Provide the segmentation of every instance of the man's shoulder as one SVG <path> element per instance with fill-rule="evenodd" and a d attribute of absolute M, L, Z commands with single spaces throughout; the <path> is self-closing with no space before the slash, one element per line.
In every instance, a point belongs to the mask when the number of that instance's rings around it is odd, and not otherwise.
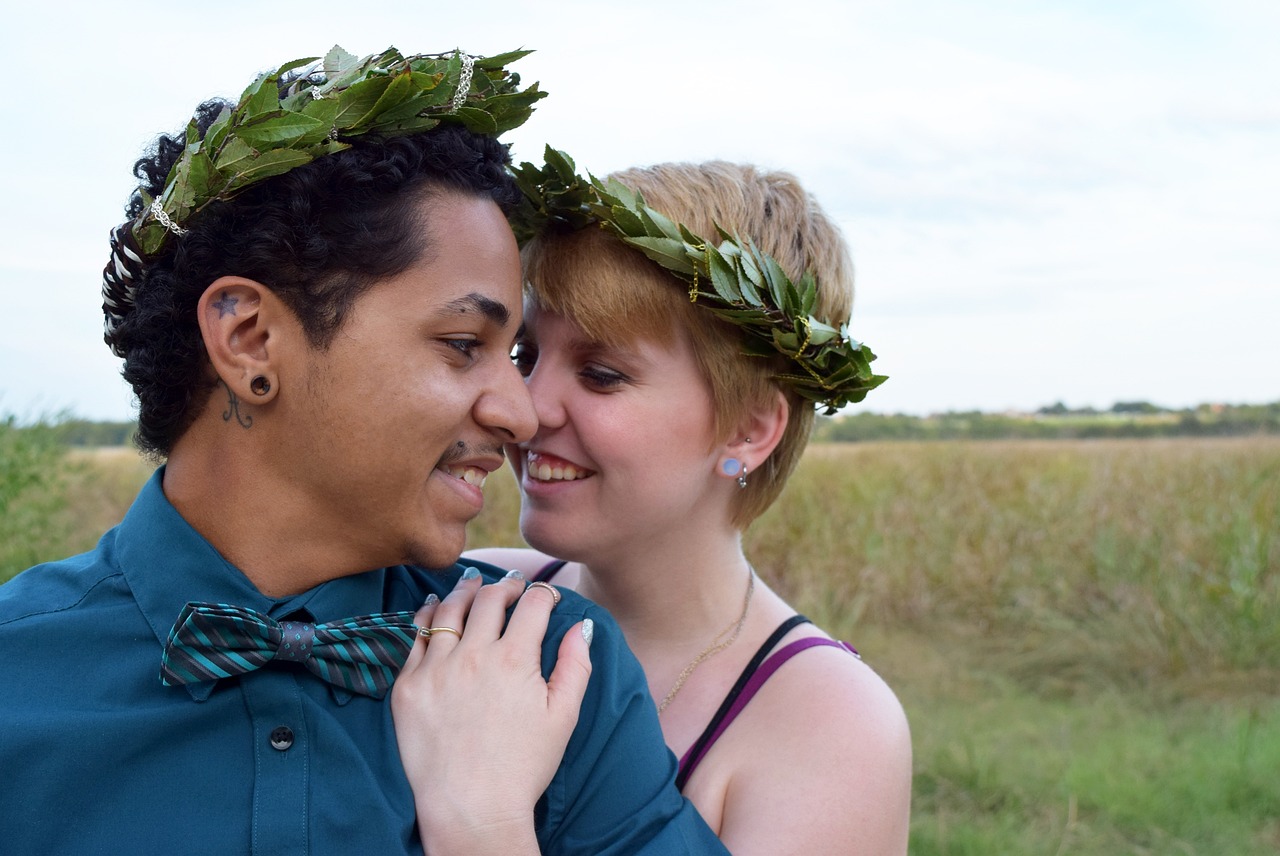
<path fill-rule="evenodd" d="M 23 571 L 0 587 L 0 628 L 13 628 L 27 621 L 64 614 L 72 618 L 80 607 L 103 596 L 114 597 L 124 585 L 120 570 L 108 561 L 101 544 L 98 549 L 56 561 L 40 564 Z"/>
<path fill-rule="evenodd" d="M 433 593 L 442 598 L 451 591 L 465 570 L 473 566 L 480 572 L 486 585 L 504 578 L 509 569 L 469 556 L 465 556 L 449 568 L 433 569 L 410 565 L 387 568 L 387 586 L 393 592 L 386 607 L 396 609 L 417 609 L 427 594 Z M 616 626 L 612 617 L 604 608 L 571 590 L 563 587 L 557 587 L 562 599 L 553 611 L 547 637 L 559 637 L 567 627 L 585 618 L 590 618 L 597 624 L 597 630 L 610 630 Z"/>

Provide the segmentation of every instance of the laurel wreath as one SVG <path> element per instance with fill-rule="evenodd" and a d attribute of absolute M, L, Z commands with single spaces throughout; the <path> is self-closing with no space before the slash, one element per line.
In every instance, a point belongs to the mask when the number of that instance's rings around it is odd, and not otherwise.
<path fill-rule="evenodd" d="M 845 405 L 861 401 L 888 376 L 874 374 L 869 364 L 877 358 L 867 346 L 852 338 L 844 322 L 837 329 L 811 316 L 816 299 L 816 281 L 809 271 L 794 283 L 773 258 L 752 244 L 717 227 L 718 243 L 706 240 L 648 206 L 641 195 L 615 180 L 602 181 L 592 176 L 581 178 L 572 159 L 563 152 L 547 146 L 542 167 L 525 162 L 513 171 L 524 198 L 511 223 L 521 245 L 537 235 L 600 225 L 688 284 L 690 300 L 744 330 L 744 353 L 755 357 L 782 353 L 794 368 L 775 377 L 830 415 Z"/>
<path fill-rule="evenodd" d="M 394 48 L 360 59 L 336 45 L 325 57 L 296 59 L 258 77 L 243 93 L 235 107 L 224 109 L 201 139 L 193 120 L 187 129 L 187 148 L 170 173 L 156 205 L 144 195 L 146 210 L 133 225 L 133 237 L 145 255 L 154 255 L 183 223 L 215 201 L 228 199 L 248 186 L 350 146 L 350 140 L 368 133 L 389 137 L 423 132 L 445 122 L 459 123 L 476 132 L 495 136 L 522 124 L 533 111 L 533 103 L 546 95 L 535 84 L 521 91 L 519 75 L 506 71 L 507 65 L 532 51 L 520 50 L 489 57 L 470 57 L 459 52 L 403 56 Z M 298 74 L 282 93 L 279 79 L 294 72 Z"/>

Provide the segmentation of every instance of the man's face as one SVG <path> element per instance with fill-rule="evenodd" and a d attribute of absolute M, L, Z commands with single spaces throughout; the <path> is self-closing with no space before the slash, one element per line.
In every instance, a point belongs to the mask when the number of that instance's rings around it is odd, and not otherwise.
<path fill-rule="evenodd" d="M 404 562 L 439 568 L 454 563 L 464 546 L 464 526 L 482 510 L 482 478 L 502 464 L 502 445 L 531 437 L 536 425 L 530 398 L 509 356 L 521 319 L 521 268 L 514 237 L 500 209 L 490 200 L 444 192 L 427 200 L 428 250 L 414 268 L 374 286 L 357 300 L 328 349 L 310 351 L 298 378 L 281 377 L 281 405 L 290 402 L 284 452 L 296 486 L 307 493 L 301 502 L 319 539 L 358 565 L 352 572 Z"/>

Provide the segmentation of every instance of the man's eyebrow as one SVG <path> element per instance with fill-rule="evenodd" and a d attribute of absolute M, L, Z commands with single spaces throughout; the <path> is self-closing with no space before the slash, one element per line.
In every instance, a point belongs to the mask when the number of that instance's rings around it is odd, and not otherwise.
<path fill-rule="evenodd" d="M 441 314 L 465 314 L 473 311 L 477 311 L 490 321 L 501 327 L 506 327 L 512 314 L 504 304 L 478 293 L 471 293 L 464 296 L 450 301 L 444 305 Z"/>

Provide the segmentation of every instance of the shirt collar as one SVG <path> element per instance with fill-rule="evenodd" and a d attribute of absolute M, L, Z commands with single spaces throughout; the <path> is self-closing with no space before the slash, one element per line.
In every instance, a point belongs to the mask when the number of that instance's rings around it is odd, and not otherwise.
<path fill-rule="evenodd" d="M 115 542 L 117 563 L 162 650 L 183 605 L 192 601 L 227 603 L 254 609 L 278 619 L 304 609 L 317 623 L 383 611 L 385 568 L 335 579 L 296 595 L 277 599 L 262 594 L 241 570 L 229 562 L 177 512 L 164 494 L 162 486 L 164 467 L 159 467 L 143 488 L 118 528 Z M 215 682 L 187 685 L 193 697 L 202 701 L 209 696 Z M 333 686 L 335 698 L 343 704 L 351 694 Z"/>

